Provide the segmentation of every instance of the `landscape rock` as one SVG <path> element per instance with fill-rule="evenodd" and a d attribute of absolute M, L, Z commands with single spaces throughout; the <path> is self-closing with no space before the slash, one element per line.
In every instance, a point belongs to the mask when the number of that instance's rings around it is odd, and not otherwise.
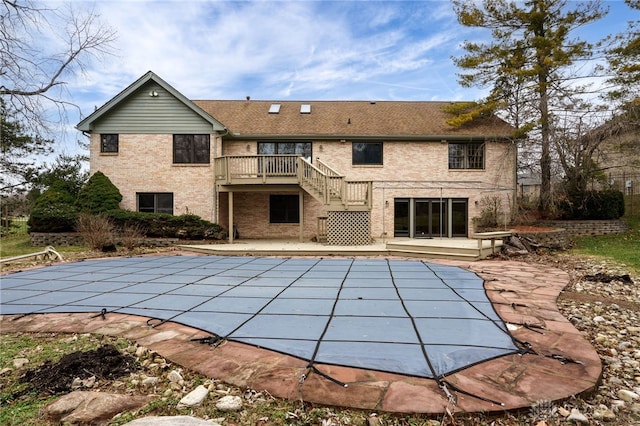
<path fill-rule="evenodd" d="M 626 402 L 631 402 L 640 398 L 640 395 L 639 395 L 632 391 L 626 389 L 622 389 L 618 391 L 618 397 L 622 400 Z"/>
<path fill-rule="evenodd" d="M 216 404 L 216 408 L 224 412 L 235 411 L 240 411 L 243 406 L 243 402 L 241 397 L 229 395 L 221 398 Z"/>
<path fill-rule="evenodd" d="M 29 363 L 29 360 L 26 358 L 16 358 L 13 360 L 13 364 L 14 368 L 18 369 Z"/>
<path fill-rule="evenodd" d="M 596 408 L 593 413 L 593 418 L 597 420 L 609 421 L 613 421 L 616 419 L 616 415 L 610 410 L 605 406 L 601 406 L 601 407 Z"/>
<path fill-rule="evenodd" d="M 95 384 L 96 380 L 96 376 L 92 376 L 86 379 L 81 379 L 77 377 L 73 380 L 71 384 L 71 388 L 72 390 L 76 390 L 82 388 L 92 388 Z"/>
<path fill-rule="evenodd" d="M 577 422 L 575 423 L 580 423 L 589 424 L 589 421 L 587 417 L 578 410 L 574 408 L 575 409 L 572 409 L 568 417 L 567 416 L 567 420 Z"/>
<path fill-rule="evenodd" d="M 208 389 L 204 385 L 200 385 L 180 400 L 177 406 L 178 409 L 200 405 L 208 395 L 209 393 Z"/>
<path fill-rule="evenodd" d="M 141 418 L 127 423 L 124 425 L 133 426 L 219 426 L 219 424 L 214 422 L 190 416 L 151 416 L 149 417 Z"/>
<path fill-rule="evenodd" d="M 156 377 L 146 377 L 141 381 L 142 386 L 147 387 L 156 386 L 158 383 L 159 379 Z"/>
<path fill-rule="evenodd" d="M 175 383 L 179 383 L 179 382 L 184 380 L 182 376 L 178 370 L 172 370 L 167 376 L 167 378 L 170 382 Z"/>
<path fill-rule="evenodd" d="M 61 397 L 44 407 L 43 412 L 45 416 L 49 418 L 64 424 L 85 424 L 98 425 L 107 424 L 113 416 L 121 412 L 141 408 L 151 401 L 154 398 L 147 396 L 124 395 L 101 392 L 79 391 L 75 391 Z"/>

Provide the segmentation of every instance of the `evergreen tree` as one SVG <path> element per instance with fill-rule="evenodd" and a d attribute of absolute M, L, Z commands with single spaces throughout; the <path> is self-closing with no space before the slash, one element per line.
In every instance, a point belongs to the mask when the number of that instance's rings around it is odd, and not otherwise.
<path fill-rule="evenodd" d="M 616 36 L 614 46 L 607 51 L 607 57 L 612 76 L 609 81 L 615 88 L 608 94 L 609 98 L 620 103 L 625 119 L 635 126 L 640 125 L 640 20 L 629 21 L 626 31 Z M 630 8 L 640 11 L 640 0 L 624 0 Z"/>
<path fill-rule="evenodd" d="M 80 211 L 95 214 L 102 213 L 119 208 L 119 204 L 122 199 L 122 195 L 116 186 L 112 183 L 108 177 L 98 170 L 93 174 L 82 188 L 78 194 L 77 205 Z"/>
<path fill-rule="evenodd" d="M 460 23 L 465 26 L 490 30 L 492 39 L 486 43 L 464 42 L 464 48 L 467 53 L 453 61 L 466 72 L 459 75 L 459 82 L 466 87 L 478 86 L 491 88 L 488 97 L 469 108 L 450 124 L 461 125 L 489 111 L 508 111 L 509 119 L 518 129 L 518 135 L 528 132 L 535 133 L 539 143 L 539 166 L 541 174 L 541 189 L 539 210 L 544 215 L 548 215 L 552 207 L 551 180 L 552 170 L 551 143 L 553 127 L 553 107 L 561 107 L 562 101 L 579 93 L 581 88 L 576 85 L 576 75 L 572 74 L 572 66 L 578 62 L 590 58 L 594 48 L 593 44 L 573 37 L 572 32 L 582 26 L 600 19 L 606 12 L 599 1 L 576 3 L 565 0 L 527 0 L 523 2 L 504 0 L 484 0 L 480 3 L 474 0 L 454 0 L 454 8 Z"/>
<path fill-rule="evenodd" d="M 27 134 L 20 123 L 12 119 L 4 101 L 1 97 L 0 100 L 0 191 L 4 193 L 14 189 L 24 188 L 37 174 L 38 170 L 36 166 L 35 156 L 50 153 L 52 141 Z"/>

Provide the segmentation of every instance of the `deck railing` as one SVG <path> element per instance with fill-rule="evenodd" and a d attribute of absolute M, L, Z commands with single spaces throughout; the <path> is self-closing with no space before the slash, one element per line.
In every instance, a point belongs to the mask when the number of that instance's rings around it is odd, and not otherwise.
<path fill-rule="evenodd" d="M 295 178 L 297 175 L 297 155 L 258 155 L 254 156 L 231 156 L 219 157 L 214 160 L 216 181 L 230 184 L 239 180 L 256 179 L 262 180 L 265 184 L 269 178 L 276 177 L 288 177 Z"/>
<path fill-rule="evenodd" d="M 304 158 L 296 155 L 249 155 L 247 156 L 227 156 L 215 158 L 214 162 L 216 182 L 224 184 L 279 183 L 290 180 L 297 183 L 304 189 L 322 202 L 327 206 L 335 207 L 340 204 L 345 209 L 357 206 L 371 209 L 371 196 L 372 186 L 371 182 L 361 181 L 348 181 L 329 166 L 317 159 L 316 166 Z"/>

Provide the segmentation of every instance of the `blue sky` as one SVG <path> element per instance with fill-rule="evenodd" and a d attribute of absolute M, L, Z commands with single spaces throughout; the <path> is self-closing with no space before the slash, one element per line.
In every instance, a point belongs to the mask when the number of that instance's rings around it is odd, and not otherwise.
<path fill-rule="evenodd" d="M 75 9 L 94 9 L 118 34 L 113 54 L 104 60 L 91 60 L 82 73 L 66 79 L 69 99 L 79 105 L 85 117 L 150 69 L 191 99 L 251 99 L 288 100 L 474 100 L 485 94 L 480 89 L 465 89 L 458 85 L 452 57 L 462 55 L 461 43 L 465 40 L 479 41 L 489 37 L 489 33 L 459 26 L 450 1 L 253 1 L 247 2 L 192 0 L 112 0 L 91 2 L 82 0 L 73 2 Z M 628 19 L 639 19 L 639 13 L 629 8 L 620 0 L 604 2 L 611 10 L 606 18 L 581 30 L 580 36 L 595 39 L 624 31 Z M 68 151 L 74 151 L 75 140 L 84 138 L 76 132 L 70 131 L 61 147 Z M 81 117 L 69 116 L 69 124 L 72 128 Z"/>

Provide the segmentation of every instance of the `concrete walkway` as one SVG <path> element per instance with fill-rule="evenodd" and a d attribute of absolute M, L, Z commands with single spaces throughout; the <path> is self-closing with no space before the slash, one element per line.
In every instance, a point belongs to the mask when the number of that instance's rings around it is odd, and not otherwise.
<path fill-rule="evenodd" d="M 228 342 L 215 348 L 189 340 L 204 335 L 202 331 L 171 322 L 150 329 L 145 317 L 109 313 L 104 319 L 84 313 L 0 317 L 0 328 L 3 333 L 21 332 L 61 332 L 94 333 L 126 337 L 148 347 L 174 363 L 237 386 L 267 391 L 275 396 L 329 405 L 393 412 L 438 414 L 449 410 L 453 412 L 487 412 L 509 410 L 527 407 L 540 400 L 560 400 L 596 388 L 603 367 L 595 350 L 557 310 L 555 299 L 568 282 L 568 274 L 553 268 L 516 262 L 481 261 L 475 262 L 435 261 L 444 264 L 459 266 L 475 272 L 485 280 L 485 288 L 498 313 L 511 327 L 514 338 L 530 343 L 534 352 L 500 357 L 457 372 L 446 377 L 446 387 L 452 398 L 433 380 L 353 368 L 317 365 L 318 370 L 349 385 L 341 387 L 316 373 L 306 371 L 306 362 L 297 358 L 234 342 Z M 299 377 L 306 372 L 308 377 L 301 384 Z M 472 395 L 481 395 L 492 401 L 478 398 Z"/>

